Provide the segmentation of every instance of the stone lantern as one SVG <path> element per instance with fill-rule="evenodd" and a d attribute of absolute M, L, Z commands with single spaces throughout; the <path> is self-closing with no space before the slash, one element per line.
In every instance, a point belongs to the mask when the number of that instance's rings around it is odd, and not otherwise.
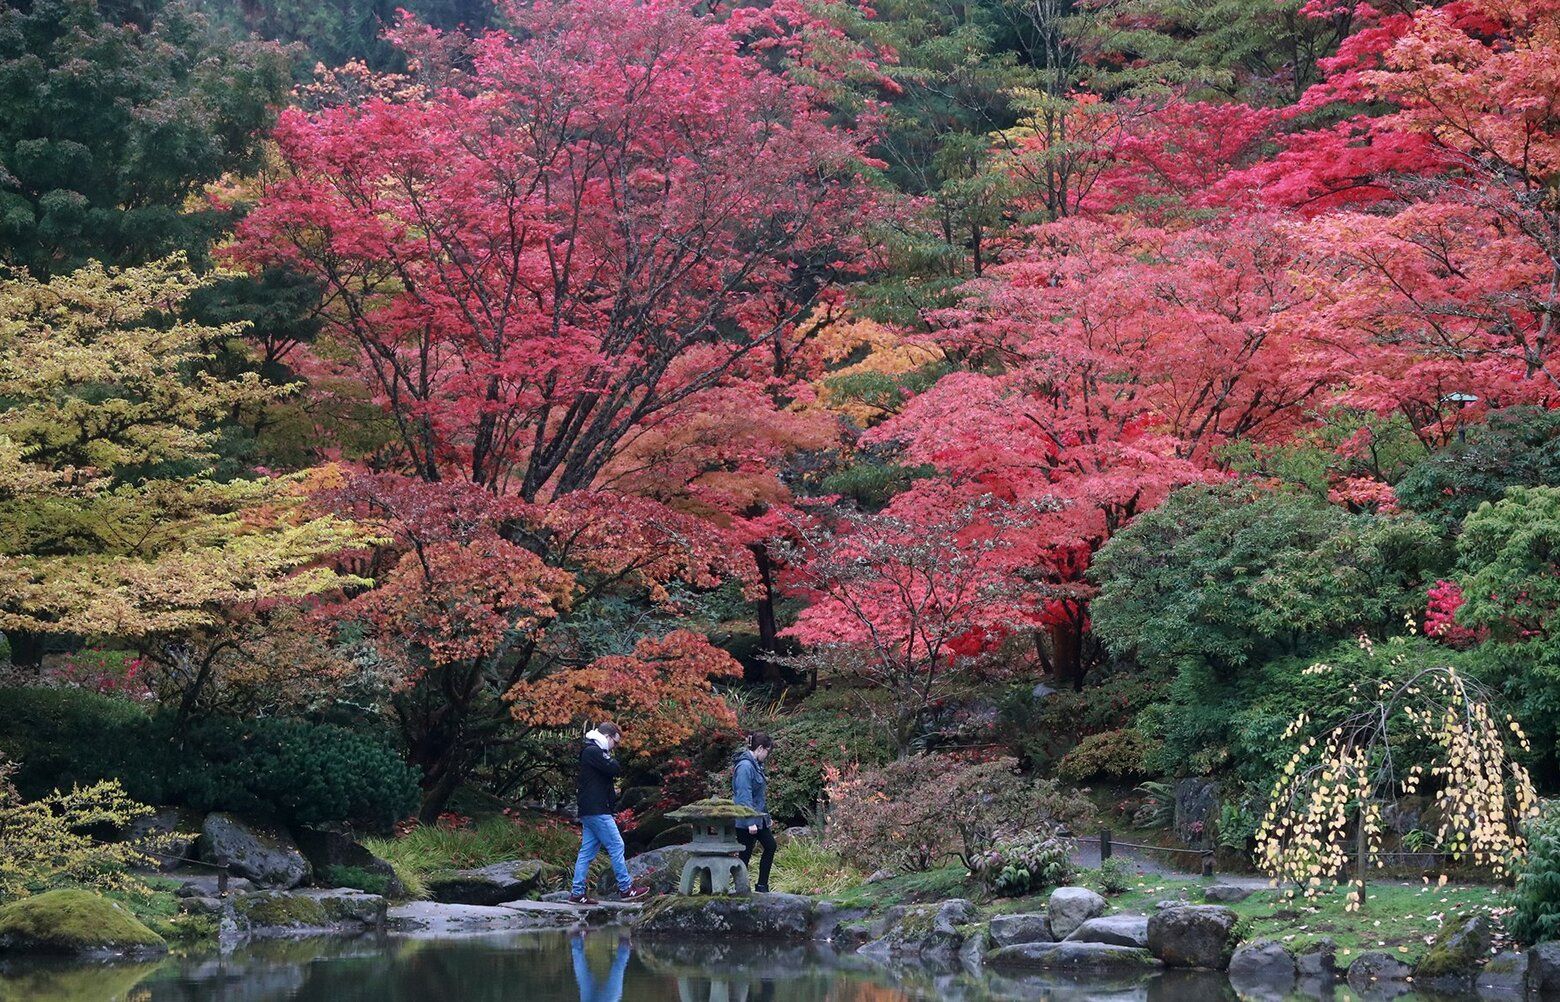
<path fill-rule="evenodd" d="M 748 869 L 739 856 L 743 848 L 736 838 L 735 822 L 756 816 L 752 810 L 725 799 L 712 798 L 693 803 L 668 814 L 669 819 L 690 825 L 694 833 L 692 841 L 681 847 L 691 854 L 683 868 L 679 886 L 679 894 L 751 894 Z"/>

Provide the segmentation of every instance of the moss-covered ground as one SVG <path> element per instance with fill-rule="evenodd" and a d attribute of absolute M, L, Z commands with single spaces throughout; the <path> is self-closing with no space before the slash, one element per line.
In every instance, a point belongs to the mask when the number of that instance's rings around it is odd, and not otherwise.
<path fill-rule="evenodd" d="M 1288 898 L 1278 889 L 1257 889 L 1247 900 L 1229 905 L 1241 918 L 1242 939 L 1273 939 L 1300 953 L 1326 938 L 1334 942 L 1340 965 L 1365 951 L 1386 951 L 1412 964 L 1422 956 L 1440 931 L 1443 921 L 1478 912 L 1489 916 L 1498 948 L 1510 945 L 1503 921 L 1510 912 L 1509 890 L 1485 885 L 1384 881 L 1368 885 L 1364 907 L 1355 912 L 1347 911 L 1346 887 L 1332 888 L 1312 898 Z M 919 873 L 900 875 L 872 884 L 855 884 L 828 895 L 844 907 L 867 907 L 876 913 L 897 904 L 927 902 L 952 897 L 970 897 L 988 914 L 1043 911 L 1050 891 L 1020 898 L 992 898 L 957 865 Z M 1128 879 L 1126 890 L 1106 895 L 1111 912 L 1153 913 L 1161 900 L 1203 903 L 1203 889 L 1219 879 L 1141 875 Z M 1082 870 L 1074 882 L 1104 892 L 1098 871 Z"/>

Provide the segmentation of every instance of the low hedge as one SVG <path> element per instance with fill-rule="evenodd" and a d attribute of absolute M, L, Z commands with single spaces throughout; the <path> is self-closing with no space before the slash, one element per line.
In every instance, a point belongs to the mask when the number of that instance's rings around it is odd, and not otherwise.
<path fill-rule="evenodd" d="M 118 779 L 130 796 L 145 803 L 183 806 L 202 811 L 223 810 L 311 827 L 341 825 L 383 832 L 415 809 L 418 798 L 417 776 L 391 747 L 369 736 L 341 727 L 295 719 L 214 717 L 193 721 L 177 734 L 171 712 L 151 712 L 126 700 L 69 688 L 20 687 L 0 689 L 0 751 L 20 765 L 15 782 L 26 797 L 105 779 Z"/>

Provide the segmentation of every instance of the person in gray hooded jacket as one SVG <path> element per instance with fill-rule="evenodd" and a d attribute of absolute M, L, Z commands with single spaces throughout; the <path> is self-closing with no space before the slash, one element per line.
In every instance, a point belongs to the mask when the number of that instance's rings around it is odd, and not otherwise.
<path fill-rule="evenodd" d="M 753 815 L 736 822 L 737 837 L 744 847 L 740 857 L 748 865 L 755 845 L 762 847 L 757 882 L 753 889 L 759 893 L 767 893 L 776 843 L 767 811 L 765 763 L 773 747 L 773 740 L 765 732 L 755 732 L 749 735 L 746 746 L 735 757 L 732 778 L 734 803 L 752 809 Z"/>

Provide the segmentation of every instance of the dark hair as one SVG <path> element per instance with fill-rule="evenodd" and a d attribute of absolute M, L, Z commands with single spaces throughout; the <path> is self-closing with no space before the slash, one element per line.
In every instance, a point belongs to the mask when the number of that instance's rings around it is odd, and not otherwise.
<path fill-rule="evenodd" d="M 609 738 L 621 737 L 621 730 L 616 724 L 609 720 L 598 724 L 595 729 L 603 735 Z"/>
<path fill-rule="evenodd" d="M 761 748 L 771 748 L 775 745 L 773 740 L 766 732 L 758 731 L 750 733 L 747 740 L 748 748 L 755 751 Z"/>

